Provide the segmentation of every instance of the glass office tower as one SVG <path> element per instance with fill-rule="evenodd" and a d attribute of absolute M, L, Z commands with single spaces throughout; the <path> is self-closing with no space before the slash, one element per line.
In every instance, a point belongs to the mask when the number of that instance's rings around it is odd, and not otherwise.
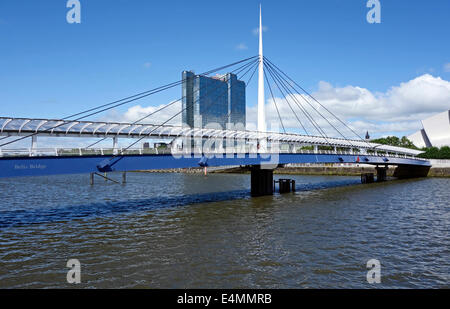
<path fill-rule="evenodd" d="M 194 128 L 210 128 L 215 127 L 223 129 L 231 128 L 232 129 L 244 130 L 246 123 L 246 105 L 245 82 L 238 80 L 236 75 L 231 73 L 222 76 L 210 77 L 198 75 L 190 71 L 184 71 L 182 74 L 183 83 L 182 88 L 182 122 L 183 126 Z"/>

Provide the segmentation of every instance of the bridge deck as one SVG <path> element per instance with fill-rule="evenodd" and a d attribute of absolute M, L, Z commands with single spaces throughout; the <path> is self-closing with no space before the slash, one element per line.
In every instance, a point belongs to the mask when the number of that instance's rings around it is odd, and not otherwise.
<path fill-rule="evenodd" d="M 122 155 L 113 167 L 113 171 L 130 171 L 152 169 L 186 168 L 199 167 L 201 162 L 205 163 L 209 166 L 263 165 L 268 164 L 309 163 L 323 164 L 328 163 L 360 163 L 376 165 L 398 165 L 431 166 L 428 161 L 416 158 L 376 156 L 372 155 L 349 155 L 310 153 L 250 154 L 187 154 L 178 156 L 169 154 L 149 155 Z M 99 156 L 67 156 L 57 157 L 53 156 L 31 157 L 12 157 L 0 158 L 0 177 L 35 176 L 63 174 L 76 174 L 98 172 L 97 166 L 106 160 L 111 160 L 113 156 Z"/>

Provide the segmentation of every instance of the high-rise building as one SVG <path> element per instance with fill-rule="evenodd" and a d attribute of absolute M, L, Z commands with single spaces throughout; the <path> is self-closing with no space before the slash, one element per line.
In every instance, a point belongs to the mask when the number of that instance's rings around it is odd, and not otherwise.
<path fill-rule="evenodd" d="M 183 71 L 182 76 L 183 81 L 182 88 L 182 122 L 183 126 L 194 128 L 202 128 L 214 126 L 219 126 L 223 129 L 233 129 L 244 130 L 246 123 L 246 103 L 245 82 L 238 80 L 235 74 L 230 73 L 220 76 L 210 77 L 198 75 L 190 71 Z"/>

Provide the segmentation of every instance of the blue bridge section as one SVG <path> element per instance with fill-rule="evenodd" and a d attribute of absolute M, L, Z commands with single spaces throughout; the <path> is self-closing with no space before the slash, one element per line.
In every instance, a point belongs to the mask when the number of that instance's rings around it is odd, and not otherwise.
<path fill-rule="evenodd" d="M 102 171 L 105 162 L 115 162 L 108 171 L 114 171 L 118 172 L 157 169 L 190 168 L 204 166 L 229 166 L 244 165 L 249 166 L 310 163 L 322 164 L 331 163 L 360 163 L 383 166 L 392 165 L 407 167 L 428 168 L 432 167 L 429 162 L 421 159 L 367 155 L 308 154 L 279 153 L 281 154 L 226 154 L 222 155 L 212 154 L 210 158 L 206 155 L 180 155 L 179 157 L 168 154 L 156 155 L 124 155 L 119 157 L 107 156 L 86 156 L 12 157 L 0 158 L 0 177 L 42 176 L 47 175 L 92 173 Z"/>

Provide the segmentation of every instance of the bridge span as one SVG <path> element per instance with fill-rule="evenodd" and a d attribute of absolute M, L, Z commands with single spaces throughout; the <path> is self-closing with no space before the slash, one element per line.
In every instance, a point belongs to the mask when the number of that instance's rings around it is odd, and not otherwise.
<path fill-rule="evenodd" d="M 371 164 L 377 167 L 377 179 L 385 180 L 387 166 L 396 166 L 395 176 L 401 178 L 426 177 L 431 166 L 428 161 L 410 156 L 402 155 L 393 155 L 352 153 L 343 151 L 311 151 L 248 153 L 236 153 L 232 152 L 224 153 L 216 151 L 209 153 L 186 153 L 180 152 L 152 154 L 91 155 L 33 156 L 9 156 L 0 158 L 0 177 L 41 176 L 45 175 L 95 173 L 122 172 L 129 171 L 182 168 L 228 166 L 249 166 L 252 174 L 251 180 L 252 192 L 254 196 L 273 194 L 273 169 L 281 165 L 292 163 L 338 164 L 353 163 Z"/>
<path fill-rule="evenodd" d="M 245 142 L 247 144 L 263 139 L 270 143 L 294 146 L 322 146 L 352 150 L 364 153 L 371 150 L 374 154 L 381 153 L 388 153 L 397 155 L 416 156 L 424 152 L 418 150 L 379 144 L 363 140 L 356 140 L 323 136 L 306 135 L 291 133 L 264 132 L 245 130 L 228 130 L 209 128 L 188 128 L 181 126 L 131 123 L 88 121 L 46 119 L 0 117 L 0 135 L 5 138 L 19 136 L 25 137 L 33 135 L 34 140 L 29 148 L 31 156 L 39 150 L 36 145 L 38 136 L 51 137 L 100 138 L 105 139 L 109 138 L 113 140 L 112 146 L 114 151 L 119 151 L 117 140 L 121 138 L 144 139 L 201 139 Z M 13 152 L 14 150 L 5 149 L 0 152 L 0 156 Z M 90 147 L 82 148 L 86 154 Z"/>
<path fill-rule="evenodd" d="M 273 176 L 271 170 L 276 166 L 294 163 L 333 164 L 358 163 L 378 166 L 379 177 L 383 177 L 383 167 L 396 166 L 396 175 L 401 178 L 426 176 L 431 165 L 428 161 L 417 157 L 422 152 L 417 150 L 378 144 L 362 140 L 354 140 L 286 133 L 185 128 L 181 126 L 85 121 L 0 117 L 0 137 L 5 138 L 17 136 L 33 136 L 30 148 L 0 149 L 0 177 L 14 177 L 105 172 L 122 172 L 139 170 L 226 166 L 249 166 L 256 177 L 252 177 L 252 183 L 270 183 Z M 65 137 L 112 139 L 112 148 L 37 148 L 37 140 L 39 136 L 59 138 Z M 172 148 L 163 150 L 144 148 L 121 148 L 117 147 L 119 138 L 128 138 L 142 140 L 163 139 L 178 140 L 182 143 L 172 143 Z M 263 138 L 267 144 L 265 149 L 258 149 L 258 143 Z M 271 190 L 267 184 L 266 189 Z M 209 147 L 204 146 L 209 142 Z"/>
<path fill-rule="evenodd" d="M 0 117 L 0 177 L 36 176 L 64 174 L 123 172 L 140 170 L 202 167 L 215 166 L 248 166 L 251 170 L 251 185 L 253 195 L 264 195 L 273 193 L 273 168 L 290 163 L 337 164 L 353 163 L 370 164 L 377 167 L 378 180 L 385 180 L 387 166 L 396 166 L 395 176 L 402 178 L 426 176 L 431 166 L 428 161 L 418 158 L 422 151 L 373 143 L 360 137 L 353 129 L 268 59 L 261 54 L 203 73 L 207 75 L 238 66 L 232 73 L 241 74 L 241 78 L 249 74 L 248 85 L 259 67 L 258 98 L 258 118 L 258 131 L 224 129 L 207 126 L 168 125 L 174 119 L 187 110 L 187 106 L 166 119 L 160 119 L 161 111 L 186 98 L 186 94 L 180 99 L 164 105 L 131 123 L 91 120 L 92 117 L 183 84 L 187 80 L 182 80 L 88 109 L 60 119 Z M 264 78 L 268 86 L 280 125 L 280 132 L 267 132 L 264 113 Z M 69 144 L 60 148 L 38 148 L 38 140 L 42 137 L 55 139 L 63 137 L 96 140 L 96 142 L 84 147 L 73 147 Z M 271 85 L 276 85 L 285 107 L 289 107 L 289 116 L 299 124 L 286 123 L 282 117 Z M 164 151 L 145 148 L 143 141 L 169 140 L 172 147 Z M 104 140 L 112 140 L 112 148 L 92 148 Z M 126 148 L 119 148 L 119 139 L 129 139 L 133 140 Z M 32 140 L 29 148 L 18 148 L 19 141 Z M 203 107 L 205 113 L 214 107 L 214 99 Z M 156 124 L 148 122 L 148 118 L 158 113 Z M 225 95 L 231 89 L 218 93 L 216 100 Z M 266 67 L 272 82 L 263 74 Z M 293 128 L 295 133 L 289 133 L 286 129 Z M 17 148 L 9 148 L 14 144 Z"/>

